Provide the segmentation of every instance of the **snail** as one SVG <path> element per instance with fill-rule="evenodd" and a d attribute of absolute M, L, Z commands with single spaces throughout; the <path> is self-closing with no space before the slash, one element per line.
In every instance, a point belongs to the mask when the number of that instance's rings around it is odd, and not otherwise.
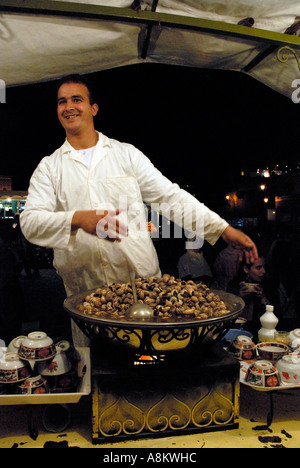
<path fill-rule="evenodd" d="M 181 316 L 190 316 L 202 320 L 214 317 L 219 317 L 229 313 L 225 304 L 217 294 L 213 292 L 203 283 L 196 283 L 191 280 L 185 281 L 168 274 L 164 274 L 161 278 L 156 277 L 152 278 L 136 278 L 138 302 L 149 304 L 153 308 L 155 316 L 166 319 Z M 78 305 L 78 310 L 87 315 L 100 317 L 109 315 L 114 318 L 122 318 L 126 317 L 126 311 L 130 308 L 133 303 L 133 297 L 131 285 L 128 282 L 123 284 L 113 284 L 108 287 L 99 288 L 85 297 L 81 304 Z"/>

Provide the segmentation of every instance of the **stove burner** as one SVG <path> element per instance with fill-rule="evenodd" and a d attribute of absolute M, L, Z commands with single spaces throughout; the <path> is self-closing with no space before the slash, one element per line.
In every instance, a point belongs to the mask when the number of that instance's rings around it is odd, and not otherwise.
<path fill-rule="evenodd" d="M 161 363 L 165 361 L 165 355 L 146 355 L 136 354 L 134 359 L 134 363 L 133 363 L 135 366 L 140 365 L 156 365 Z"/>

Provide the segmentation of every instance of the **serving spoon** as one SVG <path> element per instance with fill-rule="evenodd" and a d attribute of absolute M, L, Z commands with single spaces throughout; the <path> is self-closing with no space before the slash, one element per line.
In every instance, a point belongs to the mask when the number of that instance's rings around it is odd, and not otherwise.
<path fill-rule="evenodd" d="M 134 271 L 130 271 L 129 276 L 130 274 L 130 280 L 132 288 L 134 303 L 127 311 L 126 314 L 128 318 L 130 318 L 140 320 L 149 320 L 153 318 L 154 316 L 154 312 L 152 308 L 148 305 L 144 303 L 138 303 L 137 297 L 137 293 L 135 281 L 135 273 Z"/>

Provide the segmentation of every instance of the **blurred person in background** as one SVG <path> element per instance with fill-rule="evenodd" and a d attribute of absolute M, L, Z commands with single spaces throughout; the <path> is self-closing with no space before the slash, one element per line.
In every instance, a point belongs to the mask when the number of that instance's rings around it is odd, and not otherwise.
<path fill-rule="evenodd" d="M 278 306 L 278 298 L 275 290 L 267 274 L 266 270 L 265 257 L 259 254 L 258 258 L 252 262 L 248 262 L 245 258 L 241 263 L 239 272 L 235 279 L 229 282 L 227 289 L 227 291 L 241 297 L 245 302 L 245 308 L 242 315 L 247 321 L 245 328 L 249 330 L 253 335 L 255 340 L 257 340 L 257 332 L 261 326 L 260 322 L 260 318 L 264 313 L 266 309 L 266 305 L 271 304 L 275 307 L 275 315 L 279 313 Z"/>

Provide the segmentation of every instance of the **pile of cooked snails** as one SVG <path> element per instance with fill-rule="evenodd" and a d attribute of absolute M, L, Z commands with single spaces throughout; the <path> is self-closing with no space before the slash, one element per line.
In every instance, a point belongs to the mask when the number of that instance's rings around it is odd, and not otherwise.
<path fill-rule="evenodd" d="M 203 283 L 196 283 L 191 280 L 184 281 L 168 274 L 164 274 L 162 277 L 144 278 L 137 278 L 136 283 L 138 302 L 145 303 L 149 305 L 153 308 L 155 316 L 166 320 L 171 318 L 189 316 L 201 320 L 209 319 L 214 317 L 218 317 L 230 313 L 225 304 L 217 294 L 213 292 Z M 85 297 L 83 301 L 77 306 L 78 311 L 86 315 L 105 318 L 118 319 L 126 318 L 126 312 L 134 302 L 130 283 L 123 284 L 113 284 L 107 287 L 98 288 L 94 291 Z"/>

